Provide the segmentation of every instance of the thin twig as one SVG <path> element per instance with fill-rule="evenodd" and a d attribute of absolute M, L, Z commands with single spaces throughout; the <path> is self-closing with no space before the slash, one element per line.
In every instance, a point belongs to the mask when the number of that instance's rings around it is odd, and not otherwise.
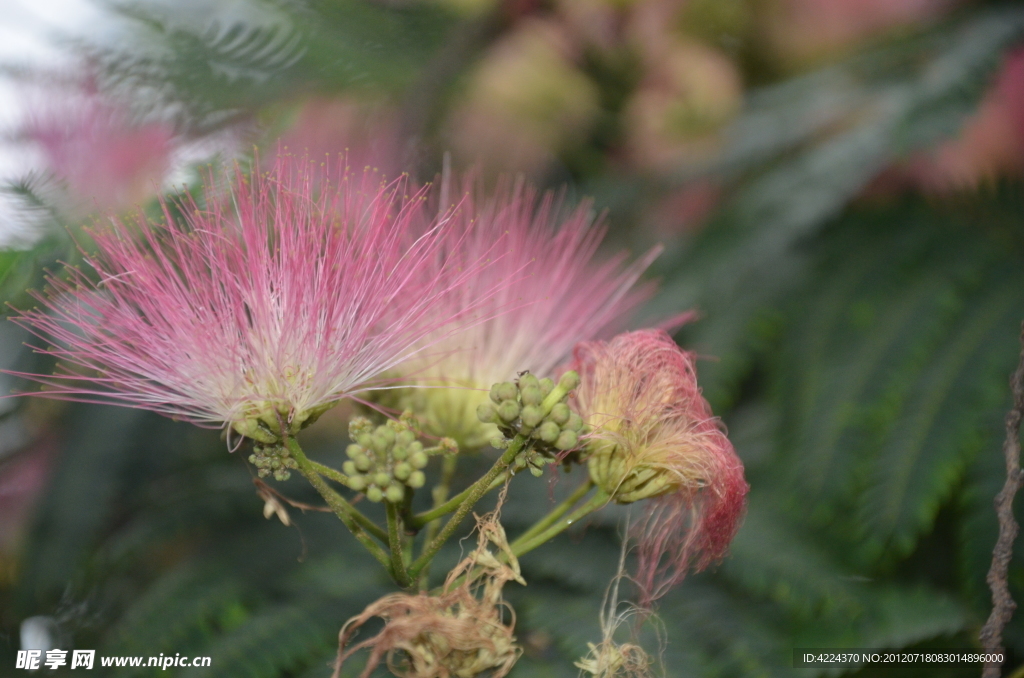
<path fill-rule="evenodd" d="M 313 511 L 317 512 L 334 513 L 332 508 L 325 506 L 317 506 L 293 500 L 277 490 L 262 480 L 257 478 L 253 478 L 253 482 L 259 492 L 264 492 L 274 497 L 283 501 L 293 507 L 304 511 Z"/>
<path fill-rule="evenodd" d="M 1007 577 L 1015 539 L 1020 529 L 1013 515 L 1013 500 L 1022 483 L 1022 474 L 1020 464 L 1020 431 L 1024 408 L 1024 323 L 1021 332 L 1022 351 L 1020 361 L 1010 380 L 1014 403 L 1006 417 L 1006 437 L 1003 448 L 1006 463 L 1007 477 L 1004 486 L 994 500 L 999 524 L 999 532 L 987 580 L 992 591 L 993 609 L 989 618 L 979 635 L 986 654 L 1003 654 L 1002 633 L 1017 606 L 1010 594 Z M 983 670 L 982 678 L 999 678 L 1001 662 L 987 662 Z"/>

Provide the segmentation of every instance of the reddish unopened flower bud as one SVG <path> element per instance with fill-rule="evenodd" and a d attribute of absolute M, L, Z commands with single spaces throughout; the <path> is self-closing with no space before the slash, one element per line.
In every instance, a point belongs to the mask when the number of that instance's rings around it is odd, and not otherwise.
<path fill-rule="evenodd" d="M 738 527 L 747 491 L 742 464 L 698 388 L 693 355 L 681 350 L 663 330 L 644 330 L 620 335 L 608 342 L 587 342 L 577 346 L 572 367 L 581 375 L 577 406 L 592 431 L 587 438 L 587 463 L 592 480 L 620 504 L 652 498 L 644 517 L 633 529 L 638 541 L 639 572 L 637 578 L 649 603 L 683 578 L 690 567 L 698 571 L 723 556 Z"/>
<path fill-rule="evenodd" d="M 206 209 L 186 200 L 181 220 L 165 208 L 165 222 L 136 228 L 119 221 L 92 233 L 99 254 L 87 260 L 98 275 L 98 283 L 74 268 L 63 278 L 51 276 L 49 294 L 36 296 L 44 308 L 23 312 L 14 321 L 57 346 L 43 351 L 59 359 L 66 372 L 54 377 L 23 375 L 49 386 L 40 396 L 117 403 L 209 425 L 229 425 L 242 434 L 270 445 L 300 428 L 340 399 L 380 385 L 377 378 L 420 349 L 424 336 L 456 323 L 473 309 L 471 302 L 460 312 L 437 303 L 464 284 L 473 271 L 434 266 L 440 251 L 451 247 L 444 225 L 422 232 L 421 199 L 404 199 L 405 181 L 387 184 L 372 172 L 345 174 L 331 186 L 312 181 L 307 161 L 283 157 L 271 171 L 254 171 L 250 178 L 239 173 L 230 195 L 214 199 Z"/>

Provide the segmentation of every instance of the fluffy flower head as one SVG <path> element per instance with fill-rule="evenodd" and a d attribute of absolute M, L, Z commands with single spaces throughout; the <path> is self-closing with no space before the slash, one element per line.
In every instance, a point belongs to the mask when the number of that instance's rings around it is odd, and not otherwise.
<path fill-rule="evenodd" d="M 577 346 L 572 367 L 581 375 L 577 406 L 592 431 L 587 442 L 588 466 L 592 480 L 621 504 L 654 498 L 634 532 L 639 539 L 640 583 L 650 601 L 683 577 L 690 566 L 702 569 L 722 556 L 738 527 L 748 487 L 744 479 L 742 464 L 698 388 L 693 355 L 681 350 L 663 330 L 644 330 L 620 335 L 608 342 L 590 342 Z"/>
<path fill-rule="evenodd" d="M 637 280 L 660 250 L 655 249 L 628 265 L 624 253 L 600 263 L 594 258 L 605 231 L 595 224 L 588 204 L 564 214 L 560 201 L 550 194 L 539 198 L 534 190 L 520 183 L 499 189 L 495 197 L 479 203 L 468 188 L 455 210 L 456 227 L 463 236 L 456 256 L 468 264 L 492 256 L 494 264 L 480 269 L 472 284 L 445 298 L 446 313 L 456 314 L 475 302 L 480 290 L 495 290 L 475 312 L 479 320 L 465 331 L 445 337 L 405 367 L 424 385 L 444 385 L 450 388 L 421 390 L 414 408 L 435 434 L 454 437 L 463 448 L 479 448 L 492 438 L 497 429 L 476 420 L 477 407 L 486 401 L 491 385 L 513 379 L 524 370 L 541 377 L 550 376 L 570 355 L 574 345 L 613 330 L 651 294 L 651 286 L 637 286 Z"/>
<path fill-rule="evenodd" d="M 463 283 L 472 270 L 433 269 L 429 281 L 421 274 L 445 246 L 449 231 L 439 226 L 421 234 L 421 198 L 404 199 L 405 181 L 388 184 L 370 172 L 346 173 L 331 187 L 312 184 L 307 162 L 285 157 L 270 171 L 246 177 L 239 171 L 230 195 L 203 208 L 188 200 L 179 221 L 165 208 L 165 222 L 135 228 L 120 221 L 93 233 L 99 254 L 87 260 L 98 276 L 98 284 L 74 269 L 67 280 L 52 278 L 49 296 L 38 296 L 44 308 L 23 313 L 14 321 L 59 346 L 45 351 L 60 359 L 68 373 L 52 378 L 25 374 L 51 387 L 41 395 L 117 403 L 146 409 L 208 425 L 231 425 L 237 432 L 269 444 L 288 430 L 295 431 L 339 399 L 373 387 L 375 379 L 417 351 L 423 337 L 457 321 L 459 316 L 436 307 L 439 300 Z"/>

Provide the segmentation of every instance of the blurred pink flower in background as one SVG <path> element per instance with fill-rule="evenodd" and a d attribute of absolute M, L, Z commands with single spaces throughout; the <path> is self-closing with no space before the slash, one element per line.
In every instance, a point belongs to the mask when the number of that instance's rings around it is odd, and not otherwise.
<path fill-rule="evenodd" d="M 284 420 L 293 432 L 339 400 L 371 388 L 378 377 L 418 351 L 424 336 L 469 317 L 476 305 L 440 305 L 475 275 L 477 263 L 468 260 L 460 271 L 434 261 L 451 247 L 451 229 L 439 226 L 422 233 L 421 197 L 409 196 L 406 181 L 385 184 L 375 172 L 342 174 L 332 190 L 322 190 L 304 161 L 285 156 L 269 171 L 255 170 L 250 178 L 238 173 L 232 194 L 202 210 L 190 201 L 184 203 L 185 224 L 165 209 L 165 221 L 136 228 L 116 220 L 112 227 L 91 229 L 99 254 L 86 260 L 100 277 L 95 284 L 82 272 L 70 269 L 67 280 L 51 276 L 48 296 L 36 295 L 43 308 L 23 312 L 13 320 L 57 347 L 39 350 L 59 358 L 64 371 L 55 376 L 24 375 L 48 387 L 37 395 L 75 400 L 110 402 L 154 411 L 203 425 L 230 425 L 242 435 L 273 443 Z"/>
<path fill-rule="evenodd" d="M 664 38 L 647 40 L 645 75 L 626 108 L 627 151 L 632 164 L 640 168 L 659 171 L 670 171 L 685 162 L 694 162 L 715 157 L 721 145 L 716 133 L 740 110 L 743 94 L 741 78 L 735 64 L 720 51 L 698 42 Z"/>
<path fill-rule="evenodd" d="M 1024 170 L 1024 48 L 1009 53 L 992 87 L 975 112 L 966 122 L 958 137 L 919 157 L 911 163 L 910 173 L 925 190 L 937 191 L 975 187 L 984 180 L 993 180 L 1002 175 L 1019 174 Z"/>
<path fill-rule="evenodd" d="M 8 558 L 15 559 L 24 536 L 33 510 L 50 476 L 59 446 L 53 435 L 43 435 L 34 440 L 27 448 L 4 458 L 0 466 L 0 583 L 6 579 L 3 565 Z"/>
<path fill-rule="evenodd" d="M 349 166 L 355 169 L 369 168 L 393 179 L 408 167 L 407 150 L 399 137 L 397 113 L 384 104 L 362 101 L 355 98 L 311 98 L 299 106 L 288 129 L 277 138 L 276 145 L 288 149 L 293 153 L 306 155 L 312 160 L 318 162 L 326 157 L 336 160 L 339 155 L 344 155 Z"/>
<path fill-rule="evenodd" d="M 913 30 L 941 15 L 959 4 L 963 0 L 775 0 L 768 7 L 765 31 L 772 50 L 784 66 L 797 66 L 842 52 L 861 41 L 877 35 L 899 30 Z"/>
<path fill-rule="evenodd" d="M 103 95 L 91 84 L 86 83 L 70 93 L 51 92 L 47 100 L 32 107 L 23 131 L 24 137 L 42 150 L 47 169 L 66 186 L 74 210 L 109 212 L 119 211 L 149 200 L 156 196 L 169 169 L 174 137 L 172 127 L 161 122 L 145 122 L 134 119 L 128 110 Z"/>
<path fill-rule="evenodd" d="M 556 22 L 525 18 L 516 30 L 495 44 L 469 76 L 465 91 L 452 113 L 446 133 L 456 157 L 468 163 L 481 163 L 488 171 L 517 171 L 539 174 L 557 158 L 559 152 L 586 137 L 598 109 L 598 92 L 593 82 L 577 68 L 575 61 L 580 56 L 564 27 Z"/>
<path fill-rule="evenodd" d="M 682 351 L 665 331 L 643 330 L 619 335 L 610 341 L 584 342 L 576 348 L 571 368 L 581 375 L 576 404 L 583 419 L 593 429 L 586 442 L 591 479 L 615 501 L 626 503 L 644 501 L 644 517 L 631 526 L 631 535 L 637 542 L 638 565 L 635 578 L 641 589 L 641 604 L 647 606 L 681 581 L 690 569 L 699 571 L 723 557 L 741 522 L 748 486 L 744 479 L 743 465 L 699 389 L 696 376 L 694 354 Z"/>

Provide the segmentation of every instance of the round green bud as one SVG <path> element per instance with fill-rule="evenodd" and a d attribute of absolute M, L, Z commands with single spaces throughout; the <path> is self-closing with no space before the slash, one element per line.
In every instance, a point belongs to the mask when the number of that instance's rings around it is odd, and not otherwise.
<path fill-rule="evenodd" d="M 546 397 L 553 390 L 554 386 L 554 382 L 549 378 L 544 378 L 539 380 L 539 386 L 541 390 L 544 397 Z"/>
<path fill-rule="evenodd" d="M 567 391 L 572 391 L 578 387 L 580 380 L 578 373 L 571 370 L 562 375 L 559 381 L 559 386 Z"/>
<path fill-rule="evenodd" d="M 552 408 L 550 414 L 550 419 L 558 425 L 563 425 L 568 422 L 572 413 L 566 403 L 561 402 L 555 404 Z"/>
<path fill-rule="evenodd" d="M 489 395 L 490 398 L 493 403 L 497 404 L 501 402 L 503 398 L 500 396 L 499 391 L 500 383 L 496 383 L 490 388 Z"/>
<path fill-rule="evenodd" d="M 559 437 L 561 433 L 561 430 L 558 425 L 551 421 L 545 421 L 538 429 L 538 437 L 545 442 L 550 443 L 554 443 Z"/>
<path fill-rule="evenodd" d="M 502 401 L 513 400 L 517 398 L 518 392 L 516 385 L 510 382 L 503 382 L 496 385 L 496 392 L 499 397 L 499 402 Z"/>
<path fill-rule="evenodd" d="M 343 472 L 347 475 L 351 476 L 355 475 L 358 471 L 354 462 L 350 460 L 343 463 L 342 468 Z"/>
<path fill-rule="evenodd" d="M 543 467 L 535 466 L 531 465 L 529 468 L 530 473 L 535 477 L 541 477 L 544 472 Z"/>
<path fill-rule="evenodd" d="M 408 452 L 410 455 L 415 454 L 423 450 L 423 445 L 420 441 L 415 441 L 408 446 Z"/>
<path fill-rule="evenodd" d="M 348 484 L 351 489 L 357 492 L 361 492 L 365 489 L 367 485 L 366 478 L 361 475 L 351 475 L 349 478 L 349 482 Z"/>
<path fill-rule="evenodd" d="M 358 435 L 356 439 L 357 444 L 364 448 L 368 448 L 372 446 L 373 437 L 368 433 L 363 433 Z"/>
<path fill-rule="evenodd" d="M 248 458 L 249 463 L 256 465 L 257 465 L 258 461 L 256 456 L 255 454 L 251 454 Z"/>
<path fill-rule="evenodd" d="M 395 465 L 393 472 L 395 478 L 401 481 L 404 481 L 408 479 L 413 471 L 413 467 L 407 462 L 401 462 Z"/>
<path fill-rule="evenodd" d="M 496 449 L 503 449 L 508 446 L 506 438 L 500 433 L 494 435 L 490 440 L 490 445 Z"/>
<path fill-rule="evenodd" d="M 528 388 L 537 387 L 539 390 L 539 381 L 537 377 L 530 373 L 526 373 L 518 378 L 518 383 L 520 391 L 523 391 Z"/>
<path fill-rule="evenodd" d="M 558 437 L 554 444 L 557 449 L 565 451 L 576 447 L 579 438 L 575 432 L 568 430 L 563 430 Z"/>
<path fill-rule="evenodd" d="M 364 452 L 363 448 L 357 444 L 349 444 L 346 448 L 346 455 L 351 459 L 353 459 Z"/>
<path fill-rule="evenodd" d="M 389 426 L 386 425 L 378 427 L 376 434 L 384 439 L 389 446 L 396 441 L 397 436 L 395 431 Z"/>
<path fill-rule="evenodd" d="M 543 420 L 543 414 L 540 408 L 533 403 L 522 408 L 521 417 L 523 424 L 530 427 L 537 426 Z"/>
<path fill-rule="evenodd" d="M 526 386 L 521 386 L 521 398 L 523 405 L 540 405 L 544 398 L 544 396 L 539 386 L 534 384 L 531 384 Z"/>
<path fill-rule="evenodd" d="M 494 405 L 487 403 L 483 403 L 477 407 L 476 413 L 478 420 L 484 423 L 496 423 L 498 420 L 498 415 Z"/>
<path fill-rule="evenodd" d="M 578 432 L 582 430 L 583 426 L 583 419 L 576 413 L 572 413 L 563 427 L 567 429 Z"/>
<path fill-rule="evenodd" d="M 396 447 L 392 448 L 391 454 L 393 458 L 398 461 L 401 461 L 406 459 L 408 455 L 408 449 L 404 446 L 398 446 L 396 443 Z"/>
<path fill-rule="evenodd" d="M 274 472 L 275 480 L 280 481 L 285 481 L 289 479 L 291 475 L 289 471 L 285 470 L 278 470 Z"/>
<path fill-rule="evenodd" d="M 386 438 L 378 432 L 373 435 L 373 442 L 372 447 L 375 452 L 379 454 L 385 454 L 390 446 L 390 444 Z"/>
<path fill-rule="evenodd" d="M 396 443 L 402 446 L 407 446 L 411 443 L 416 439 L 416 434 L 409 430 L 405 430 L 398 433 L 396 437 Z"/>
<path fill-rule="evenodd" d="M 520 415 L 520 408 L 519 403 L 511 399 L 506 399 L 497 407 L 497 413 L 502 420 L 506 422 L 512 422 Z"/>
<path fill-rule="evenodd" d="M 373 475 L 373 483 L 380 487 L 384 487 L 388 485 L 391 481 L 391 477 L 387 472 L 379 471 Z"/>
<path fill-rule="evenodd" d="M 406 484 L 413 488 L 418 488 L 422 487 L 425 483 L 425 474 L 421 471 L 414 471 L 410 476 Z"/>
<path fill-rule="evenodd" d="M 372 459 L 367 455 L 363 454 L 356 458 L 352 460 L 358 470 L 364 472 L 368 471 L 372 468 L 373 464 Z"/>
<path fill-rule="evenodd" d="M 377 503 L 381 502 L 383 498 L 383 491 L 379 488 L 375 486 L 370 486 L 366 491 L 366 496 L 368 500 L 372 502 Z"/>
<path fill-rule="evenodd" d="M 405 491 L 403 486 L 398 484 L 390 484 L 385 491 L 385 497 L 387 501 L 394 504 L 399 503 L 403 500 Z"/>
<path fill-rule="evenodd" d="M 417 469 L 421 469 L 425 467 L 429 460 L 428 456 L 424 451 L 419 451 L 409 456 L 409 462 L 411 466 Z"/>

